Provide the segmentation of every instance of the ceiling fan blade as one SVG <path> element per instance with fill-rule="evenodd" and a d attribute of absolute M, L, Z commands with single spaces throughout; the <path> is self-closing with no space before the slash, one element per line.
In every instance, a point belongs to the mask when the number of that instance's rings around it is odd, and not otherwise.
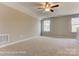
<path fill-rule="evenodd" d="M 55 6 L 51 6 L 51 8 L 58 7 L 60 6 L 58 5 L 53 5 Z"/>
<path fill-rule="evenodd" d="M 50 9 L 51 12 L 54 12 L 54 10 Z"/>
<path fill-rule="evenodd" d="M 44 4 L 47 5 L 49 3 L 47 2 Z"/>
<path fill-rule="evenodd" d="M 35 3 L 31 6 L 42 6 L 44 4 L 37 3 Z"/>
<path fill-rule="evenodd" d="M 40 9 L 44 9 L 42 8 L 37 8 Z"/>

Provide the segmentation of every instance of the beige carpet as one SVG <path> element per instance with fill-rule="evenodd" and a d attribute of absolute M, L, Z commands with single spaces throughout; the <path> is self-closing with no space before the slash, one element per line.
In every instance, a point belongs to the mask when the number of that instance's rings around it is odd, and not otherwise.
<path fill-rule="evenodd" d="M 79 55 L 79 45 L 78 40 L 74 39 L 70 39 L 60 38 L 53 38 L 41 37 L 37 37 L 39 38 L 34 38 L 30 40 L 27 40 L 23 42 L 12 45 L 2 48 L 0 48 L 0 55 L 4 55 L 2 56 L 6 55 L 10 55 L 23 56 L 58 56 L 56 55 L 60 56 L 67 55 L 65 56 L 70 55 Z"/>

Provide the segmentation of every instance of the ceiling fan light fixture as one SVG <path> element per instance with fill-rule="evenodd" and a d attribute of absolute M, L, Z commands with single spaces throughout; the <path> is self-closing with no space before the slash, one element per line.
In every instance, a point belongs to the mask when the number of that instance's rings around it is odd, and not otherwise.
<path fill-rule="evenodd" d="M 54 8 L 59 7 L 59 4 L 54 4 L 47 2 L 45 3 L 42 4 L 44 5 L 40 6 L 42 7 L 38 9 L 42 9 L 47 12 L 51 11 L 52 13 L 54 10 Z"/>
<path fill-rule="evenodd" d="M 49 8 L 45 8 L 45 11 L 50 11 L 50 9 Z"/>

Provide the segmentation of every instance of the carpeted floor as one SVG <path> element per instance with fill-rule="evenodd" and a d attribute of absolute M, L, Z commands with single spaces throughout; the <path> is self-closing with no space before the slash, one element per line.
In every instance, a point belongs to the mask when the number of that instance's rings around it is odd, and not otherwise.
<path fill-rule="evenodd" d="M 55 38 L 43 37 L 37 37 L 39 38 L 34 38 L 30 40 L 26 40 L 26 41 L 11 45 L 1 48 L 0 49 L 0 55 L 4 56 L 5 55 L 9 55 L 10 56 L 11 55 L 16 56 L 14 55 L 19 56 L 71 56 L 71 55 L 75 56 L 79 55 L 79 45 L 78 40 L 74 39 L 59 38 Z"/>

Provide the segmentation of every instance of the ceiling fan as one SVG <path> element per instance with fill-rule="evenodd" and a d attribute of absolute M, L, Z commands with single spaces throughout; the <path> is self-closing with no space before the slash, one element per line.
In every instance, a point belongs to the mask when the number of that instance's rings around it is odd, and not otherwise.
<path fill-rule="evenodd" d="M 58 4 L 54 4 L 47 2 L 43 3 L 38 9 L 43 9 L 45 11 L 49 11 L 54 12 L 54 10 L 53 9 L 57 7 L 59 7 L 59 5 Z"/>

